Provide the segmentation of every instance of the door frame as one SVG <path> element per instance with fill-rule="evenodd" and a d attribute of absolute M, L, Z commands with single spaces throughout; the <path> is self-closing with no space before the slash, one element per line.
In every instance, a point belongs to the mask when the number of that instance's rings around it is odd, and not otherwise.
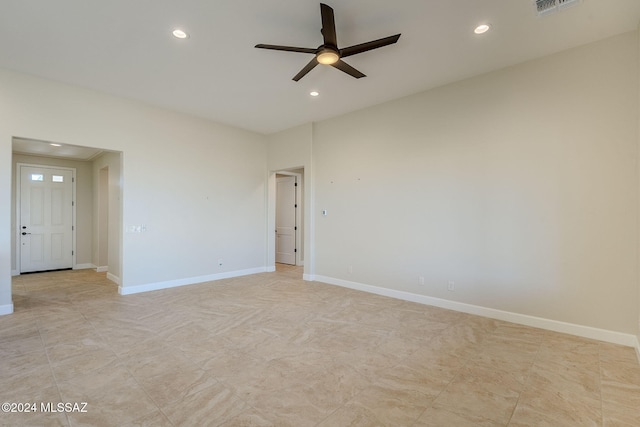
<path fill-rule="evenodd" d="M 301 251 L 297 250 L 301 247 L 301 236 L 302 232 L 300 211 L 302 210 L 302 207 L 300 199 L 300 192 L 298 187 L 301 186 L 301 174 L 288 172 L 285 173 L 279 172 L 276 173 L 276 215 L 275 219 L 276 223 L 276 229 L 277 231 L 278 219 L 278 188 L 277 184 L 279 176 L 284 177 L 295 177 L 294 200 L 295 206 L 294 245 L 294 265 L 300 266 L 302 261 L 300 256 Z M 277 259 L 278 239 L 276 234 L 276 244 L 275 249 L 276 257 Z"/>
<path fill-rule="evenodd" d="M 296 199 L 296 203 L 299 207 L 296 211 L 296 224 L 297 228 L 296 237 L 296 266 L 304 266 L 306 260 L 308 255 L 303 247 L 306 243 L 308 236 L 306 232 L 308 225 L 303 219 L 307 208 L 304 204 L 304 200 L 303 193 L 306 193 L 305 180 L 306 167 L 298 167 L 285 170 L 278 170 L 270 172 L 271 182 L 270 187 L 272 190 L 268 192 L 272 195 L 269 198 L 269 211 L 273 213 L 268 216 L 268 231 L 270 236 L 267 240 L 269 246 L 267 252 L 268 256 L 267 265 L 267 271 L 275 271 L 275 233 L 272 232 L 275 230 L 275 214 L 276 192 L 276 175 L 284 175 L 295 176 L 297 184 Z M 292 172 L 294 170 L 302 170 L 302 173 Z"/>
<path fill-rule="evenodd" d="M 15 207 L 16 211 L 15 248 L 14 247 L 16 264 L 16 275 L 21 275 L 21 259 L 20 236 L 21 201 L 21 167 L 33 167 L 51 169 L 58 169 L 71 171 L 72 175 L 72 256 L 72 268 L 76 269 L 76 256 L 77 252 L 76 247 L 76 209 L 77 205 L 76 198 L 76 168 L 59 166 L 27 163 L 16 163 L 16 177 L 15 181 L 16 185 L 16 196 Z"/>

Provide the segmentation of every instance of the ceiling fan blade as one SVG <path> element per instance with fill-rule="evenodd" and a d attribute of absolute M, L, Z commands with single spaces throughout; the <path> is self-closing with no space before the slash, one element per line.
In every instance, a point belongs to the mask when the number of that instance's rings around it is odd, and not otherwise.
<path fill-rule="evenodd" d="M 340 57 L 346 57 L 357 54 L 367 51 L 385 46 L 396 43 L 402 34 L 397 34 L 395 35 L 376 40 L 352 46 L 340 50 Z"/>
<path fill-rule="evenodd" d="M 366 75 L 349 65 L 340 59 L 335 63 L 330 65 L 354 77 L 360 79 L 358 78 L 366 77 Z"/>
<path fill-rule="evenodd" d="M 267 49 L 283 51 L 296 52 L 304 53 L 315 54 L 317 49 L 306 48 L 296 47 L 284 46 L 264 44 L 256 44 L 255 48 Z"/>
<path fill-rule="evenodd" d="M 321 3 L 322 30 L 321 31 L 324 40 L 324 44 L 327 45 L 333 46 L 337 48 L 337 39 L 335 26 L 334 13 L 333 9 L 329 6 L 325 4 Z"/>
<path fill-rule="evenodd" d="M 298 81 L 314 68 L 318 63 L 315 57 L 296 75 L 293 78 L 294 81 Z"/>

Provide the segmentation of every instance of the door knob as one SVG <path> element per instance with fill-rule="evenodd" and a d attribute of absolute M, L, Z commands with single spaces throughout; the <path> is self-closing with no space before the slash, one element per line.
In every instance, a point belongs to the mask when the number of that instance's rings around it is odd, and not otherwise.
<path fill-rule="evenodd" d="M 23 232 L 20 234 L 25 235 L 30 234 L 32 233 Z"/>

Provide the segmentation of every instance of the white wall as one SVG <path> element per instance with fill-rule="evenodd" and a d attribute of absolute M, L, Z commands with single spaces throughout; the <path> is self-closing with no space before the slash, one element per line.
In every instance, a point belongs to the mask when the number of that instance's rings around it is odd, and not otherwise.
<path fill-rule="evenodd" d="M 312 124 L 306 124 L 273 134 L 267 136 L 268 142 L 268 167 L 269 171 L 288 170 L 308 166 L 311 160 L 312 148 Z"/>
<path fill-rule="evenodd" d="M 13 230 L 11 242 L 12 253 L 11 262 L 12 271 L 19 272 L 17 261 L 15 241 L 17 225 L 16 218 L 16 163 L 23 163 L 63 167 L 76 168 L 76 265 L 86 265 L 92 263 L 92 253 L 91 249 L 92 243 L 93 193 L 93 178 L 91 168 L 91 163 L 87 162 L 18 154 L 13 154 L 11 210 L 11 229 Z"/>
<path fill-rule="evenodd" d="M 313 142 L 316 215 L 315 236 L 315 273 L 320 276 L 613 331 L 634 335 L 638 329 L 638 94 L 638 35 L 634 32 L 315 124 Z M 455 292 L 447 291 L 448 281 L 455 281 Z M 328 217 L 319 216 L 321 209 L 328 209 Z"/>
<path fill-rule="evenodd" d="M 10 204 L 11 138 L 15 136 L 102 148 L 123 153 L 122 225 L 125 231 L 131 226 L 146 224 L 146 233 L 122 234 L 122 288 L 133 287 L 172 281 L 185 281 L 209 275 L 264 268 L 265 255 L 266 140 L 264 136 L 99 93 L 7 71 L 0 71 L 0 206 L 6 206 L 0 210 L 0 310 L 10 305 L 10 245 L 11 239 Z M 219 257 L 225 261 L 222 267 L 217 264 Z"/>

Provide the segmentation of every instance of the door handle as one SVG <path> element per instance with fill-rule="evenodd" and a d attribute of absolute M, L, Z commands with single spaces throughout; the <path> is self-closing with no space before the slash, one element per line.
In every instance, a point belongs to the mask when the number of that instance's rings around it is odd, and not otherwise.
<path fill-rule="evenodd" d="M 28 235 L 29 234 L 30 236 L 31 233 L 24 232 L 20 233 L 24 236 L 24 235 Z"/>

